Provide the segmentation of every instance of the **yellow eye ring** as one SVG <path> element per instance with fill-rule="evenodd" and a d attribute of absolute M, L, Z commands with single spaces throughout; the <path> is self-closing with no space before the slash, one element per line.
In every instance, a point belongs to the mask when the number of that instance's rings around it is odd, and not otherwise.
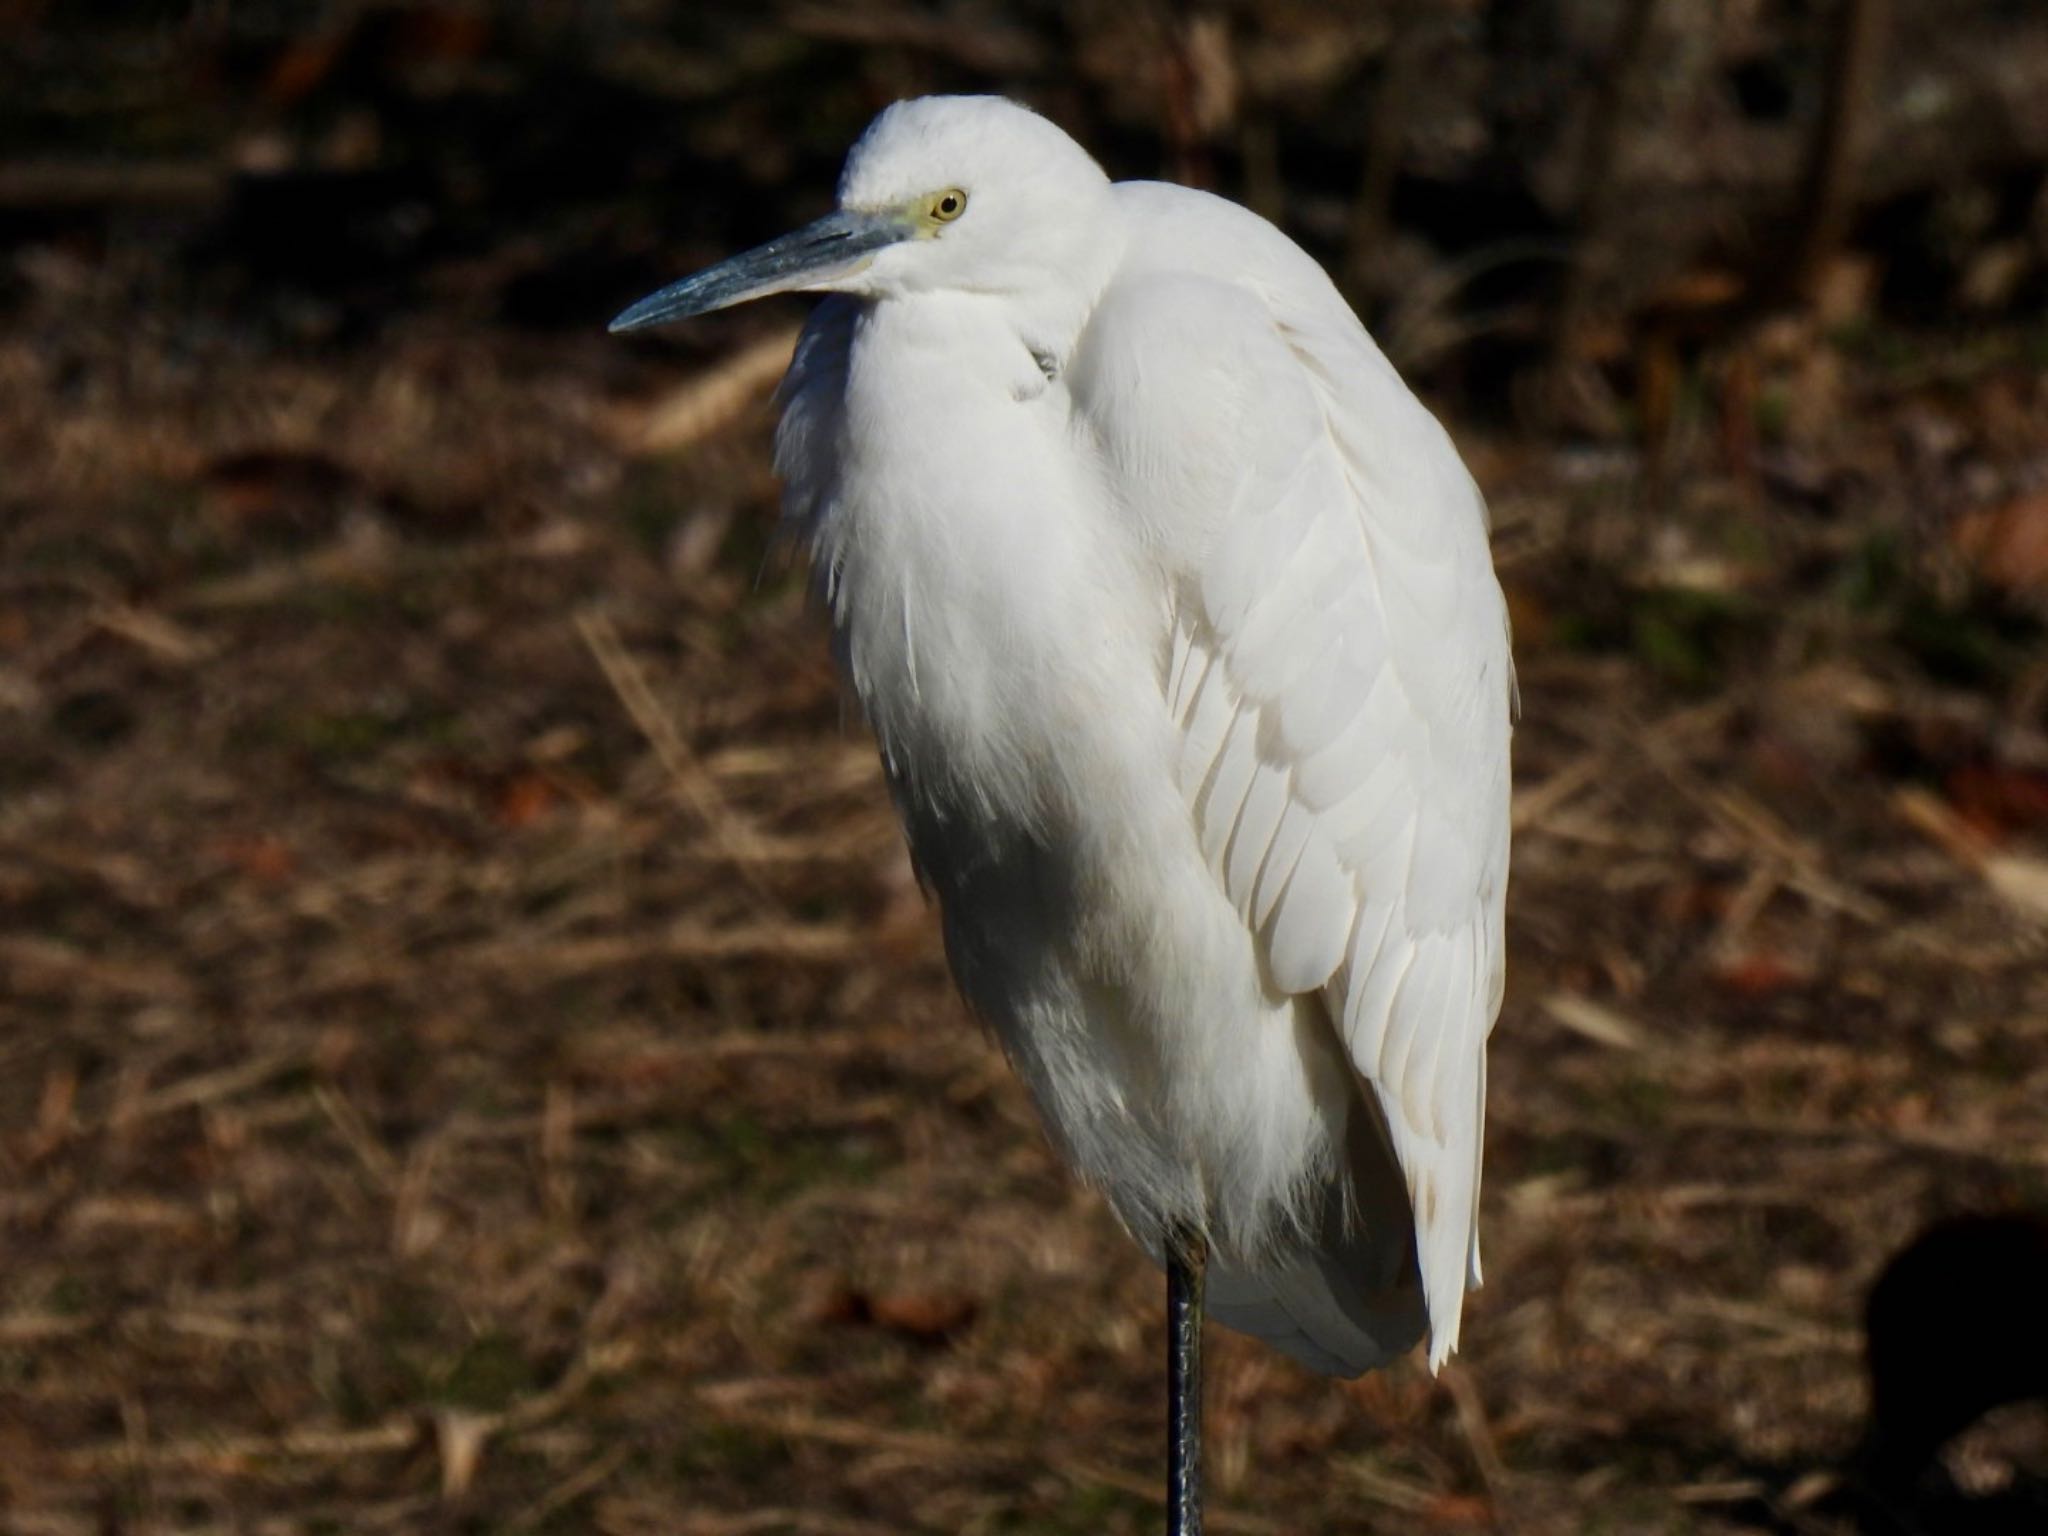
<path fill-rule="evenodd" d="M 954 221 L 963 214 L 967 205 L 967 194 L 960 188 L 951 188 L 936 194 L 929 203 L 927 211 L 929 217 L 936 222 L 944 223 Z"/>

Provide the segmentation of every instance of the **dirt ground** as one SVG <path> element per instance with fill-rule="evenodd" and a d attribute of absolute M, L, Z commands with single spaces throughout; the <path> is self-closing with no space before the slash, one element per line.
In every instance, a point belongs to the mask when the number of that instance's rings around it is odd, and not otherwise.
<path fill-rule="evenodd" d="M 798 568 L 774 540 L 768 393 L 802 309 L 764 309 L 630 346 L 600 333 L 607 314 L 713 240 L 658 242 L 560 282 L 556 246 L 444 252 L 404 294 L 332 298 L 218 256 L 223 219 L 149 207 L 104 225 L 16 223 L 0 323 L 0 1530 L 30 1536 L 99 1532 L 1138 1533 L 1159 1523 L 1161 1287 L 1097 1201 L 1060 1171 L 1000 1054 L 955 998 L 861 729 L 840 698 Z M 1607 427 L 1492 412 L 1456 366 L 1420 370 L 1491 499 L 1521 668 L 1508 999 L 1494 1041 L 1481 1289 L 1454 1366 L 1331 1384 L 1227 1334 L 1210 1337 L 1211 1522 L 1216 1531 L 1845 1532 L 1828 1493 L 1865 1412 L 1858 1308 L 1884 1259 L 1937 1215 L 2048 1204 L 2048 332 L 2036 312 L 1906 316 L 1871 302 L 1852 317 L 1756 314 L 1665 362 L 1612 365 Z M 2048 1413 L 2010 1412 L 1950 1456 L 1976 1487 L 2048 1479 Z M 1960 1349 L 1997 1349 L 1971 1316 L 1943 1316 Z M 588 320 L 513 311 L 584 294 Z"/>

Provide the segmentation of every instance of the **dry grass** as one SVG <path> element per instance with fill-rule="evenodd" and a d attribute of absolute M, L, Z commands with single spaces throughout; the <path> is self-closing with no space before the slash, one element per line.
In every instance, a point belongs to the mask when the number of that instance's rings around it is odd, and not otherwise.
<path fill-rule="evenodd" d="M 1059 1173 L 999 1056 L 954 1001 L 861 735 L 847 723 L 795 577 L 766 559 L 765 407 L 654 353 L 420 327 L 313 363 L 86 325 L 119 301 L 83 278 L 0 333 L 0 1010 L 0 1526 L 24 1536 L 187 1530 L 675 1533 L 1138 1532 L 1157 1522 L 1159 1287 L 1096 1203 Z M 1215 1529 L 1716 1532 L 1744 1510 L 1785 1495 L 1852 1441 L 1862 1405 L 1854 1310 L 1882 1257 L 1937 1211 L 2048 1198 L 2048 944 L 2026 880 L 2040 828 L 1996 845 L 2005 881 L 1946 817 L 1945 761 L 2042 762 L 2037 674 L 1936 684 L 1902 635 L 1924 572 L 1889 432 L 1921 400 L 1869 375 L 1857 414 L 1818 444 L 1859 473 L 1841 516 L 1803 514 L 1703 468 L 1668 492 L 1644 492 L 1630 459 L 1475 440 L 1523 633 L 1512 982 L 1495 1052 L 1485 1288 L 1446 1386 L 1407 1365 L 1353 1386 L 1322 1382 L 1231 1336 L 1212 1344 Z M 1843 597 L 1878 537 L 1907 540 L 1907 596 Z M 2001 474 L 2048 462 L 2047 428 L 1983 446 Z M 650 422 L 693 422 L 676 457 L 643 457 Z M 2042 377 L 1994 367 L 1985 386 L 2022 391 L 2041 427 Z"/>

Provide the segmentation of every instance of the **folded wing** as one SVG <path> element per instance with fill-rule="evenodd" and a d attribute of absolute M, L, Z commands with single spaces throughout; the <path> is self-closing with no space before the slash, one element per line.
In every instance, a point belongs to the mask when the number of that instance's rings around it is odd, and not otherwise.
<path fill-rule="evenodd" d="M 1224 276 L 1136 265 L 1103 300 L 1077 359 L 1073 388 L 1140 530 L 1171 576 L 1175 599 L 1163 687 L 1179 736 L 1178 775 L 1211 868 L 1252 930 L 1276 990 L 1319 995 L 1381 1111 L 1408 1190 L 1435 1365 L 1455 1347 L 1465 1286 L 1478 1280 L 1476 1228 L 1487 1038 L 1502 996 L 1511 676 L 1503 601 L 1492 573 L 1481 498 L 1442 429 L 1404 386 L 1314 266 L 1287 246 L 1303 271 L 1295 283 L 1256 290 Z"/>

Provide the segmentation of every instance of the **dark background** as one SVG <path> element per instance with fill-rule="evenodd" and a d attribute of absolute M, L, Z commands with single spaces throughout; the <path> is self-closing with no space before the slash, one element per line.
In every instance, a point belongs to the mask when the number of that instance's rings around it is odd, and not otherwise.
<path fill-rule="evenodd" d="M 2048 15 L 2034 0 L 1584 0 L 1233 6 L 804 4 L 112 5 L 8 0 L 0 16 L 0 1528 L 11 1532 L 1137 1532 L 1157 1525 L 1159 1286 L 1095 1201 L 1060 1174 L 999 1056 L 954 1000 L 864 738 L 841 704 L 793 562 L 774 545 L 768 397 L 803 306 L 787 300 L 624 342 L 603 321 L 654 285 L 825 210 L 843 149 L 880 105 L 931 89 L 1003 90 L 1048 111 L 1120 175 L 1188 179 L 1252 204 L 1322 259 L 1461 444 L 1493 503 L 1523 682 L 1509 998 L 1495 1041 L 1483 1289 L 1443 1384 L 1409 1364 L 1354 1385 L 1327 1384 L 1237 1338 L 1212 1338 L 1212 1523 L 1217 1531 L 1845 1532 L 1833 1468 L 1861 1433 L 1860 1296 L 1889 1253 L 1937 1215 L 2048 1205 Z M 2048 1475 L 2048 1412 L 2011 1409 L 1950 1450 L 1949 1474 L 1988 1501 Z M 1969 1357 L 2000 1350 L 2019 1320 L 1973 1309 L 1968 1281 L 1923 1322 Z"/>

